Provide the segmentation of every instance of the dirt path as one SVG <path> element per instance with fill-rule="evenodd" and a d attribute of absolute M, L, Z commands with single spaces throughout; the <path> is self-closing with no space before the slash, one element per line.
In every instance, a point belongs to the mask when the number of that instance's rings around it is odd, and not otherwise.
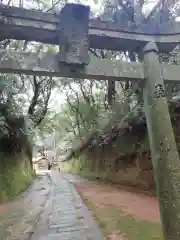
<path fill-rule="evenodd" d="M 102 184 L 90 183 L 77 183 L 75 188 L 79 191 L 78 192 L 82 193 L 84 197 L 95 203 L 97 206 L 106 207 L 115 207 L 120 209 L 124 212 L 129 215 L 129 214 L 141 220 L 155 221 L 159 221 L 160 217 L 159 216 L 159 212 L 157 198 L 138 193 L 127 192 L 127 191 L 120 189 L 122 190 L 108 186 L 103 186 Z"/>
<path fill-rule="evenodd" d="M 160 224 L 160 217 L 159 212 L 158 203 L 156 198 L 152 196 L 148 196 L 142 193 L 131 192 L 131 191 L 121 189 L 108 185 L 91 181 L 80 181 L 78 177 L 66 174 L 66 177 L 75 185 L 77 190 L 83 198 L 87 205 L 91 209 L 98 220 L 100 225 L 106 236 L 106 239 L 117 240 L 122 240 L 126 239 L 130 240 L 153 239 L 163 239 L 162 236 Z"/>

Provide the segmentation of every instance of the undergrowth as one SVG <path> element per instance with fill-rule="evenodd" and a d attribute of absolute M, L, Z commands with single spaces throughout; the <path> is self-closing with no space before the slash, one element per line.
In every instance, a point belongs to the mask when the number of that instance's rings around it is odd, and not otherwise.
<path fill-rule="evenodd" d="M 0 177 L 0 202 L 2 202 L 11 199 L 23 191 L 32 183 L 35 176 L 34 172 L 31 168 L 28 160 L 25 156 L 21 155 L 19 155 L 18 163 L 16 164 L 9 164 L 5 166 L 1 166 Z M 12 161 L 16 161 L 18 157 L 16 155 Z M 13 162 L 8 159 L 7 162 Z"/>
<path fill-rule="evenodd" d="M 61 171 L 77 174 L 80 176 L 89 180 L 93 180 L 101 182 L 112 185 L 118 188 L 130 187 L 133 191 L 138 192 L 143 192 L 148 195 L 151 195 L 156 196 L 156 190 L 154 189 L 148 189 L 139 183 L 130 171 L 129 176 L 123 179 L 122 172 L 119 171 L 115 173 L 116 172 L 111 172 L 111 173 L 106 169 L 100 168 L 102 169 L 91 169 L 90 167 L 83 165 L 80 159 L 78 158 L 73 158 L 72 160 L 60 162 L 59 165 Z"/>

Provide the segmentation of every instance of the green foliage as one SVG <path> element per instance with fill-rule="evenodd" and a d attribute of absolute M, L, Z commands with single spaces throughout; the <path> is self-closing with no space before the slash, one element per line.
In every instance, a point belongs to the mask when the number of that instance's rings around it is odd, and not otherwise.
<path fill-rule="evenodd" d="M 0 78 L 0 181 L 1 185 L 0 192 L 0 201 L 3 201 L 13 197 L 23 190 L 32 182 L 33 178 L 33 171 L 31 166 L 32 156 L 32 138 L 34 133 L 32 132 L 33 126 L 32 122 L 27 116 L 23 116 L 24 108 L 23 110 L 23 105 L 19 97 L 22 93 L 22 84 L 19 78 L 15 76 L 11 75 L 1 75 Z"/>
<path fill-rule="evenodd" d="M 13 198 L 15 196 L 26 189 L 32 182 L 34 178 L 35 175 L 29 163 L 29 159 L 23 154 L 17 154 L 19 155 L 12 156 L 5 160 L 3 161 L 11 163 L 14 162 L 18 162 L 15 164 L 8 164 L 5 166 L 0 163 L 0 170 L 1 168 L 0 175 L 0 181 L 1 185 L 0 194 L 0 202 Z"/>
<path fill-rule="evenodd" d="M 81 158 L 72 158 L 71 160 L 62 162 L 59 163 L 60 170 L 63 172 L 67 172 L 77 174 L 81 176 L 85 177 L 89 179 L 95 179 L 98 177 L 99 179 L 106 180 L 108 179 L 108 176 L 105 170 L 106 169 L 100 168 L 102 169 L 92 169 L 90 165 L 93 163 L 90 161 L 89 160 L 89 165 L 87 164 L 83 164 L 82 155 Z"/>

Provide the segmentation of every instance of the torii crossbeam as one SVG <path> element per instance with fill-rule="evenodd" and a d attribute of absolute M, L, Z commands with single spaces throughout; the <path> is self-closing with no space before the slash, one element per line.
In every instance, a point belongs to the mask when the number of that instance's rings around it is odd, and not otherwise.
<path fill-rule="evenodd" d="M 180 41 L 180 24 L 165 23 L 161 25 L 160 29 L 152 29 L 145 24 L 137 28 L 132 27 L 128 28 L 123 26 L 118 26 L 117 24 L 110 22 L 106 22 L 95 20 L 90 20 L 89 23 L 88 36 L 89 34 L 89 47 L 99 49 L 106 49 L 119 51 L 122 50 L 127 50 L 127 46 L 130 51 L 139 51 L 147 42 L 153 41 L 157 43 L 160 52 L 170 52 Z M 63 37 L 59 35 L 58 29 L 63 23 L 60 18 L 59 14 L 47 13 L 40 11 L 21 9 L 23 8 L 11 7 L 0 4 L 0 33 L 1 39 L 10 39 L 34 41 L 40 42 L 48 44 L 59 44 L 63 42 Z"/>
<path fill-rule="evenodd" d="M 7 73 L 12 73 L 32 75 L 45 76 L 67 77 L 72 78 L 92 79 L 97 80 L 108 80 L 123 81 L 127 80 L 132 81 L 139 81 L 143 84 L 145 78 L 144 71 L 144 67 L 142 63 L 119 61 L 121 60 L 107 60 L 109 59 L 98 60 L 97 58 L 93 58 L 88 65 L 83 68 L 78 68 L 60 63 L 59 62 L 59 57 L 57 54 L 45 53 L 28 53 L 12 51 L 0 50 L 0 72 Z M 172 65 L 166 64 L 161 64 L 162 73 L 163 75 L 164 81 L 171 83 L 175 83 L 179 82 L 180 78 L 180 70 L 179 66 Z"/>
<path fill-rule="evenodd" d="M 156 35 L 149 34 L 148 29 L 144 35 L 142 29 L 135 30 L 125 29 L 112 23 L 108 23 L 94 20 L 89 20 L 89 7 L 77 4 L 67 4 L 62 10 L 60 15 L 22 9 L 0 5 L 1 20 L 0 23 L 0 34 L 1 38 L 18 39 L 30 41 L 39 41 L 45 43 L 49 43 L 58 44 L 60 48 L 60 53 L 54 55 L 47 53 L 40 53 L 39 55 L 34 53 L 26 53 L 8 52 L 4 50 L 0 52 L 1 61 L 0 64 L 0 71 L 6 73 L 22 73 L 36 75 L 59 76 L 81 78 L 112 80 L 135 80 L 144 81 L 144 71 L 142 63 L 128 63 L 117 60 L 114 61 L 93 59 L 93 61 L 89 62 L 88 51 L 89 47 L 121 50 L 126 49 L 130 50 L 140 48 L 142 49 L 145 43 L 155 41 L 162 51 L 168 51 L 176 46 L 180 41 L 180 24 L 175 25 L 176 29 L 176 34 L 172 34 L 174 30 L 168 28 L 164 33 L 162 29 L 162 34 Z M 165 81 L 179 81 L 178 76 L 180 76 L 180 70 L 177 66 L 162 65 L 163 73 Z"/>

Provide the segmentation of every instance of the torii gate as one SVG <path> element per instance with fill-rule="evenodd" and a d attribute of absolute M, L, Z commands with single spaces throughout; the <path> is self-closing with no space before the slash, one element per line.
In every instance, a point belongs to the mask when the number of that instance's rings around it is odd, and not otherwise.
<path fill-rule="evenodd" d="M 59 76 L 78 78 L 103 80 L 123 80 L 141 81 L 144 87 L 144 95 L 145 111 L 149 135 L 150 145 L 159 200 L 165 240 L 180 240 L 180 203 L 179 199 L 180 195 L 180 163 L 168 109 L 168 105 L 164 88 L 164 81 L 175 82 L 180 82 L 180 67 L 166 64 L 160 64 L 158 57 L 158 47 L 160 52 L 170 52 L 180 41 L 180 25 L 176 24 L 172 25 L 167 23 L 161 27 L 161 35 L 156 32 L 149 31 L 143 26 L 139 29 L 133 30 L 118 27 L 111 23 L 100 22 L 93 20 L 89 20 L 89 7 L 78 4 L 67 4 L 62 10 L 59 16 L 54 14 L 33 11 L 0 5 L 0 33 L 1 39 L 12 39 L 34 41 L 45 43 L 58 44 L 60 50 L 58 54 L 42 53 L 23 53 L 4 50 L 0 50 L 0 71 L 6 73 L 21 73 L 34 75 Z M 89 47 L 101 49 L 138 51 L 143 50 L 142 58 L 145 63 L 139 63 L 133 62 L 129 63 L 118 60 L 107 60 L 89 59 L 88 52 Z"/>

